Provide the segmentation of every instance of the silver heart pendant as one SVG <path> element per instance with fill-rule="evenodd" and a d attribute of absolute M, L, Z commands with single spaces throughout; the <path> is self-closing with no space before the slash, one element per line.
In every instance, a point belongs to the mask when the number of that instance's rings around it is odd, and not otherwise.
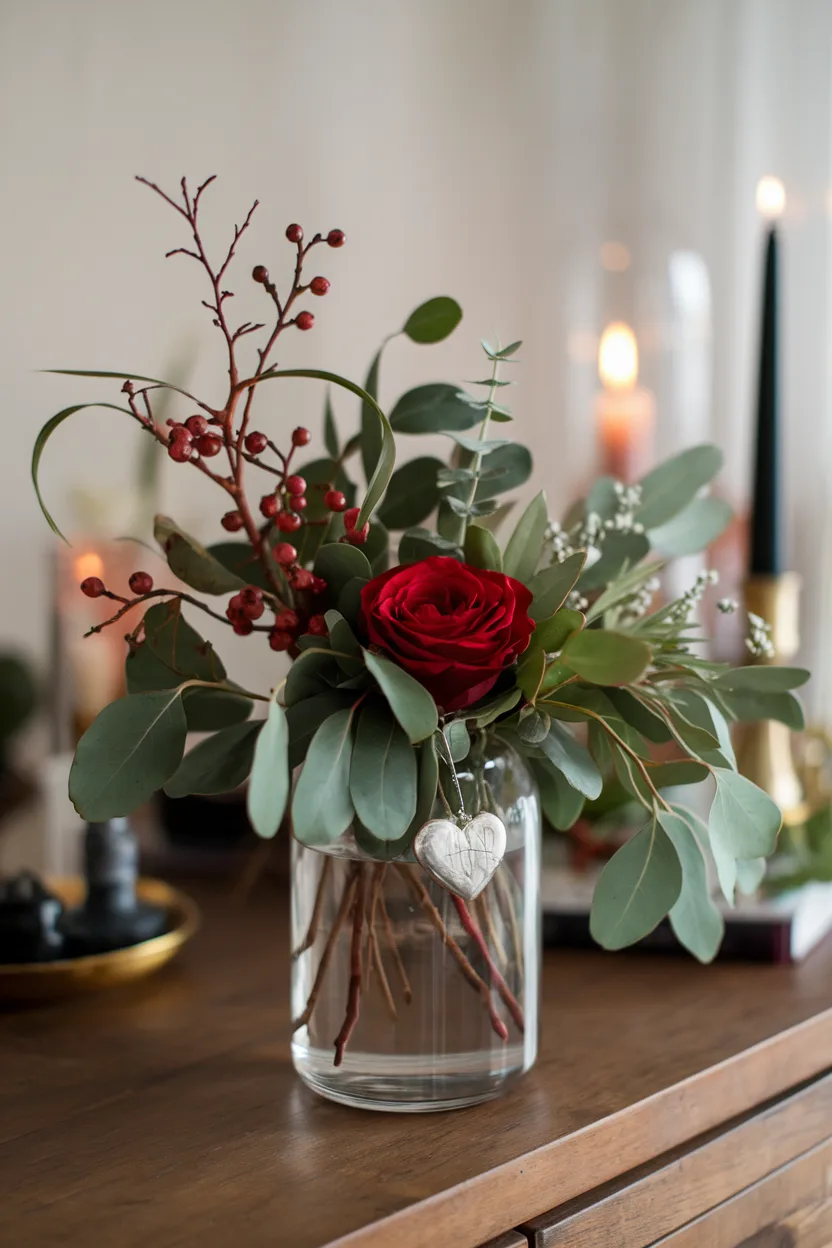
<path fill-rule="evenodd" d="M 471 902 L 485 889 L 503 859 L 506 848 L 506 832 L 502 821 L 491 812 L 481 812 L 461 826 L 448 819 L 431 819 L 421 827 L 413 842 L 413 851 L 420 864 L 436 881 L 455 895 Z"/>

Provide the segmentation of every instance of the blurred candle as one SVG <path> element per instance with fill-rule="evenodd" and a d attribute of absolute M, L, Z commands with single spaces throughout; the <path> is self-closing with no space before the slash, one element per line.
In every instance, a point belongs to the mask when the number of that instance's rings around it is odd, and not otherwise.
<path fill-rule="evenodd" d="M 652 466 L 655 417 L 655 400 L 651 391 L 637 386 L 638 374 L 638 346 L 632 329 L 623 322 L 614 322 L 607 326 L 601 337 L 598 354 L 598 373 L 604 388 L 596 397 L 596 421 L 600 446 L 602 472 L 624 482 L 634 482 Z"/>
<path fill-rule="evenodd" d="M 758 182 L 756 201 L 758 212 L 769 222 L 765 250 L 756 422 L 756 437 L 752 505 L 750 567 L 751 575 L 774 576 L 783 571 L 779 443 L 778 349 L 777 337 L 778 321 L 778 241 L 775 223 L 785 207 L 785 191 L 781 180 L 765 176 Z"/>

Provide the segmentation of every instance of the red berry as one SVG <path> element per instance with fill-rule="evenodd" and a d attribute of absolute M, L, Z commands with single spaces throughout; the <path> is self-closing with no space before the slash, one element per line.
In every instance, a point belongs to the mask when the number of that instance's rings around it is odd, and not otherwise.
<path fill-rule="evenodd" d="M 97 598 L 106 592 L 104 584 L 99 577 L 92 576 L 84 579 L 80 585 L 81 591 L 87 596 L 91 598 Z"/>
<path fill-rule="evenodd" d="M 313 576 L 313 583 L 311 587 L 312 594 L 320 594 L 326 591 L 328 587 L 327 583 L 325 579 L 317 576 Z"/>
<path fill-rule="evenodd" d="M 293 243 L 298 243 L 302 241 L 303 237 L 303 231 L 301 225 L 294 223 L 288 226 L 285 233 L 288 240 Z"/>
<path fill-rule="evenodd" d="M 245 449 L 252 454 L 259 454 L 267 448 L 268 440 L 264 433 L 257 431 L 252 431 L 245 437 Z"/>
<path fill-rule="evenodd" d="M 307 488 L 307 484 L 304 478 L 299 475 L 291 475 L 286 480 L 285 485 L 288 492 L 293 495 L 301 495 L 305 493 Z"/>
<path fill-rule="evenodd" d="M 196 444 L 196 448 L 203 457 L 212 457 L 216 455 L 221 451 L 223 444 L 223 440 L 221 436 L 215 433 L 207 433 L 197 439 Z"/>
<path fill-rule="evenodd" d="M 293 431 L 292 438 L 292 446 L 299 447 L 307 445 L 311 439 L 311 433 L 306 427 L 298 427 Z"/>
<path fill-rule="evenodd" d="M 341 491 L 334 489 L 329 489 L 324 496 L 324 502 L 326 507 L 333 512 L 342 512 L 346 509 L 347 503 L 346 497 Z"/>
<path fill-rule="evenodd" d="M 232 622 L 233 626 L 233 630 L 237 635 L 246 636 L 251 634 L 253 630 L 253 622 L 244 616 L 236 616 Z"/>
<path fill-rule="evenodd" d="M 250 621 L 255 621 L 262 617 L 265 609 L 262 599 L 247 601 L 243 606 L 241 614 L 244 618 Z"/>
<path fill-rule="evenodd" d="M 276 630 L 287 632 L 292 632 L 296 631 L 299 625 L 299 617 L 297 613 L 290 608 L 282 608 L 275 614 L 275 626 Z"/>
<path fill-rule="evenodd" d="M 280 652 L 288 650 L 292 645 L 294 641 L 294 636 L 290 633 L 276 628 L 269 633 L 269 644 L 272 650 Z"/>
<path fill-rule="evenodd" d="M 229 532 L 236 532 L 243 528 L 244 524 L 242 515 L 237 511 L 229 511 L 223 515 L 221 522 L 222 526 Z"/>
<path fill-rule="evenodd" d="M 291 512 L 280 512 L 280 514 L 277 519 L 277 527 L 282 532 L 296 532 L 301 526 L 302 521 L 300 516 Z"/>
<path fill-rule="evenodd" d="M 191 460 L 193 452 L 193 442 L 191 436 L 186 433 L 181 434 L 177 433 L 171 440 L 168 445 L 168 453 L 170 458 L 177 462 L 183 463 Z"/>
<path fill-rule="evenodd" d="M 185 423 L 185 428 L 190 432 L 193 437 L 201 437 L 209 428 L 208 422 L 204 416 L 196 414 L 189 417 Z"/>
<path fill-rule="evenodd" d="M 281 542 L 276 545 L 273 552 L 275 558 L 280 565 L 287 566 L 297 562 L 297 551 L 295 547 L 287 542 Z"/>
<path fill-rule="evenodd" d="M 261 514 L 268 518 L 272 518 L 277 515 L 280 508 L 279 500 L 273 493 L 262 497 L 259 505 Z"/>
<path fill-rule="evenodd" d="M 311 329 L 314 324 L 314 315 L 308 311 L 302 311 L 296 316 L 295 321 L 296 327 L 300 330 L 306 331 Z"/>
<path fill-rule="evenodd" d="M 350 544 L 357 545 L 361 545 L 365 544 L 368 538 L 370 529 L 369 523 L 365 523 L 361 530 L 352 529 L 346 535 L 346 541 Z"/>
<path fill-rule="evenodd" d="M 318 296 L 324 296 L 330 287 L 330 283 L 328 279 L 322 276 L 317 276 L 310 282 L 310 289 L 312 293 Z"/>
<path fill-rule="evenodd" d="M 298 590 L 307 590 L 312 588 L 315 578 L 311 572 L 305 569 L 299 568 L 294 572 L 290 578 L 290 584 L 293 589 Z"/>
<path fill-rule="evenodd" d="M 151 575 L 143 571 L 137 571 L 130 576 L 129 581 L 130 591 L 136 595 L 143 595 L 149 593 L 153 587 L 153 579 Z"/>
<path fill-rule="evenodd" d="M 337 229 L 331 229 L 327 236 L 327 242 L 330 247 L 337 248 L 342 246 L 346 240 L 346 236 L 343 230 Z"/>
<path fill-rule="evenodd" d="M 356 507 L 348 508 L 344 513 L 344 525 L 348 533 L 353 531 L 360 512 L 360 508 Z"/>
<path fill-rule="evenodd" d="M 327 634 L 328 630 L 324 615 L 317 614 L 310 617 L 307 626 L 307 633 L 314 635 L 318 635 L 323 636 Z"/>
<path fill-rule="evenodd" d="M 303 496 L 295 495 L 291 495 L 288 500 L 288 504 L 290 509 L 295 512 L 301 512 L 305 510 L 307 506 L 307 499 Z"/>
<path fill-rule="evenodd" d="M 261 264 L 257 264 L 252 271 L 252 277 L 255 282 L 263 284 L 268 281 L 268 272 L 265 266 Z"/>

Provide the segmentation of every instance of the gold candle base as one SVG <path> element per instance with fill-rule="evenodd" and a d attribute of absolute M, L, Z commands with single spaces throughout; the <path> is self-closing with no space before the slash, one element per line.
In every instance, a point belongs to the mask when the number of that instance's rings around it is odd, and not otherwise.
<path fill-rule="evenodd" d="M 737 751 L 738 770 L 771 796 L 780 808 L 786 825 L 792 826 L 804 822 L 810 812 L 793 760 L 790 729 L 777 721 L 761 721 L 744 724 Z M 797 573 L 788 572 L 777 576 L 752 576 L 745 585 L 745 601 L 747 610 L 762 617 L 771 627 L 771 637 L 775 652 L 772 658 L 761 657 L 753 661 L 760 663 L 786 662 L 795 656 L 799 647 L 799 597 L 801 581 Z"/>

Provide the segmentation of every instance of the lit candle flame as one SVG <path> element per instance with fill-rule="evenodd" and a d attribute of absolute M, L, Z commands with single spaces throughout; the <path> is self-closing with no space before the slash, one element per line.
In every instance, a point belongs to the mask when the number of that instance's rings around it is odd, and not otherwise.
<path fill-rule="evenodd" d="M 774 221 L 782 215 L 786 202 L 786 193 L 783 181 L 774 176 L 767 175 L 759 179 L 756 190 L 756 207 L 762 217 L 770 221 Z"/>
<path fill-rule="evenodd" d="M 101 577 L 104 569 L 103 561 L 100 555 L 91 551 L 80 555 L 74 560 L 74 572 L 75 578 L 79 583 L 89 577 Z"/>
<path fill-rule="evenodd" d="M 601 337 L 598 353 L 598 371 L 601 380 L 606 387 L 615 390 L 631 389 L 635 384 L 638 376 L 638 348 L 635 335 L 630 327 L 622 322 L 613 322 L 607 326 Z"/>

